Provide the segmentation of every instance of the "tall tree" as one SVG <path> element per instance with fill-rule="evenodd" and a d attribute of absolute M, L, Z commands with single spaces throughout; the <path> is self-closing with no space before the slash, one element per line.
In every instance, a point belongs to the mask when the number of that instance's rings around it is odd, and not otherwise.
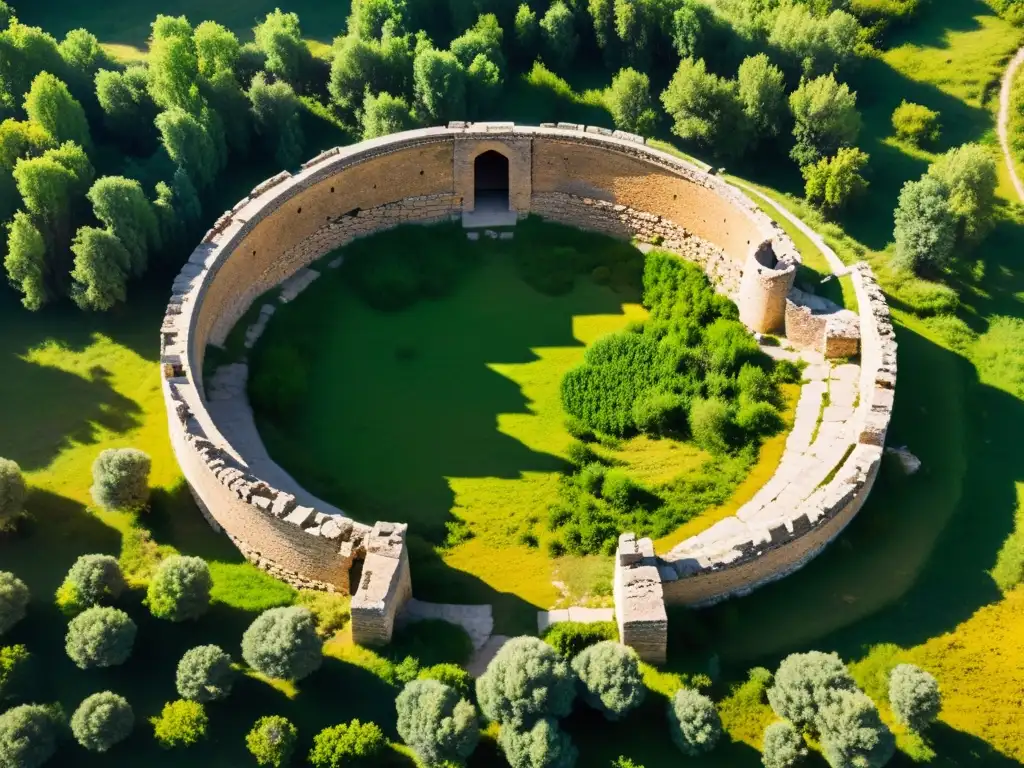
<path fill-rule="evenodd" d="M 346 118 L 353 119 L 361 106 L 365 93 L 387 92 L 398 97 L 407 97 L 413 94 L 412 86 L 413 54 L 409 37 L 397 37 L 386 35 L 379 41 L 368 40 L 352 35 L 336 40 L 328 87 L 332 100 Z"/>
<path fill-rule="evenodd" d="M 84 110 L 79 102 L 73 97 L 65 84 L 54 75 L 44 72 L 36 76 L 24 100 L 24 109 L 30 121 L 39 125 L 59 142 L 72 141 L 87 151 L 91 151 L 92 143 L 88 125 Z"/>
<path fill-rule="evenodd" d="M 785 80 L 782 71 L 771 63 L 767 55 L 759 54 L 745 59 L 738 68 L 737 79 L 740 99 L 747 119 L 758 137 L 773 137 L 779 134 L 786 109 Z"/>
<path fill-rule="evenodd" d="M 22 294 L 22 303 L 28 310 L 39 310 L 51 297 L 48 278 L 48 267 L 46 259 L 46 247 L 42 236 L 27 213 L 19 210 L 8 225 L 7 248 L 4 264 L 10 285 Z"/>
<path fill-rule="evenodd" d="M 498 67 L 499 71 L 503 71 L 505 66 L 505 60 L 502 50 L 502 44 L 503 32 L 494 14 L 482 14 L 474 25 L 452 41 L 449 49 L 453 52 L 464 68 L 469 69 L 478 56 L 483 55 Z"/>
<path fill-rule="evenodd" d="M 58 47 L 58 51 L 64 63 L 63 76 L 73 96 L 86 108 L 90 115 L 95 114 L 96 104 L 96 97 L 93 85 L 96 73 L 100 68 L 111 64 L 110 58 L 102 48 L 96 36 L 84 29 L 75 29 L 68 32 Z"/>
<path fill-rule="evenodd" d="M 407 30 L 408 10 L 406 0 L 354 0 L 347 24 L 347 32 L 366 40 L 375 40 L 381 38 L 386 28 L 392 34 L 404 34 Z"/>
<path fill-rule="evenodd" d="M 207 78 L 212 78 L 219 73 L 226 72 L 233 73 L 240 54 L 241 46 L 235 34 L 223 26 L 213 21 L 204 21 L 195 28 L 193 37 L 198 60 L 198 69 L 200 74 Z"/>
<path fill-rule="evenodd" d="M 130 257 L 129 270 L 132 275 L 138 277 L 146 271 L 150 253 L 160 248 L 160 238 L 157 220 L 152 205 L 145 195 L 139 181 L 117 176 L 109 176 L 98 179 L 89 190 L 87 197 L 92 204 L 95 216 L 120 240 Z"/>
<path fill-rule="evenodd" d="M 218 70 L 206 84 L 205 93 L 211 109 L 218 115 L 223 123 L 223 129 L 229 150 L 235 157 L 243 157 L 248 154 L 251 142 L 252 126 L 249 98 L 232 72 L 227 70 Z"/>
<path fill-rule="evenodd" d="M 948 188 L 938 179 L 928 174 L 917 181 L 907 182 L 902 189 L 894 216 L 895 222 L 894 236 L 895 242 L 894 262 L 897 266 L 914 271 L 936 271 L 945 268 L 951 261 L 957 233 L 957 217 L 950 208 Z"/>
<path fill-rule="evenodd" d="M 51 35 L 36 27 L 30 27 L 13 20 L 7 29 L 0 31 L 0 107 L 12 112 L 17 109 L 23 96 L 29 89 L 34 78 L 41 72 L 46 71 L 60 75 L 64 66 L 56 41 Z"/>
<path fill-rule="evenodd" d="M 856 93 L 851 91 L 845 83 L 839 84 L 832 74 L 805 81 L 789 96 L 790 109 L 795 122 L 793 133 L 796 143 L 789 155 L 800 165 L 804 166 L 835 154 L 839 148 L 855 145 L 861 126 L 861 117 L 856 108 Z"/>
<path fill-rule="evenodd" d="M 288 83 L 281 81 L 269 84 L 262 72 L 253 79 L 249 92 L 256 131 L 269 150 L 274 151 L 275 161 L 282 166 L 290 169 L 298 164 L 302 157 L 303 137 L 299 114 L 299 101 L 293 89 Z"/>
<path fill-rule="evenodd" d="M 415 119 L 406 101 L 385 92 L 374 95 L 368 93 L 364 101 L 361 123 L 363 139 L 370 139 L 409 129 L 415 125 Z"/>
<path fill-rule="evenodd" d="M 514 31 L 516 62 L 519 67 L 527 66 L 533 61 L 538 49 L 539 27 L 536 12 L 532 10 L 527 3 L 522 3 L 518 8 L 514 20 Z"/>
<path fill-rule="evenodd" d="M 563 69 L 571 63 L 575 56 L 579 41 L 579 37 L 575 29 L 573 13 L 562 0 L 556 0 L 549 8 L 540 22 L 541 33 L 543 38 L 545 57 L 554 67 Z"/>
<path fill-rule="evenodd" d="M 179 28 L 181 20 L 172 20 L 173 24 L 166 21 L 168 17 L 158 17 L 158 21 L 154 23 L 154 35 L 151 42 L 148 60 L 149 76 L 149 91 L 154 102 L 163 109 L 180 108 L 197 115 L 203 105 L 199 89 L 199 60 L 192 34 L 182 35 Z M 163 32 L 159 37 L 157 33 L 161 21 L 165 21 L 165 25 L 174 33 Z"/>
<path fill-rule="evenodd" d="M 300 90 L 307 74 L 311 56 L 302 38 L 298 15 L 294 13 L 284 13 L 280 9 L 276 9 L 265 17 L 264 21 L 253 29 L 256 45 L 266 56 L 266 70 L 277 78 L 285 80 Z"/>
<path fill-rule="evenodd" d="M 451 120 L 462 119 L 466 116 L 466 72 L 454 54 L 448 51 L 441 51 L 431 48 L 427 48 L 420 51 L 416 56 L 414 64 L 414 87 L 418 108 L 429 119 L 438 123 L 445 123 Z"/>
<path fill-rule="evenodd" d="M 38 156 L 54 145 L 52 136 L 36 123 L 28 121 L 19 121 L 9 119 L 0 123 L 0 221 L 5 221 L 18 207 L 19 199 L 12 172 L 19 158 Z"/>
<path fill-rule="evenodd" d="M 742 155 L 749 145 L 750 132 L 736 82 L 727 80 L 707 71 L 704 60 L 682 59 L 667 89 L 661 93 L 661 101 L 674 123 L 672 131 L 681 138 L 695 142 L 722 157 L 733 158 Z"/>
<path fill-rule="evenodd" d="M 74 254 L 74 267 L 71 275 L 74 282 L 71 294 L 72 300 L 82 309 L 103 311 L 126 299 L 126 286 L 130 263 L 130 256 L 120 240 L 110 230 L 93 227 L 82 227 L 77 232 L 71 249 Z"/>
<path fill-rule="evenodd" d="M 95 75 L 96 93 L 107 130 L 117 137 L 119 145 L 136 154 L 143 155 L 151 154 L 156 149 L 157 135 L 154 122 L 158 109 L 149 92 L 147 68 L 142 65 L 133 65 L 122 71 L 101 69 Z"/>
<path fill-rule="evenodd" d="M 957 217 L 958 241 L 977 244 L 992 227 L 995 202 L 995 192 L 998 181 L 995 159 L 989 150 L 978 144 L 966 144 L 948 151 L 938 158 L 928 169 L 928 175 L 940 181 L 947 188 L 950 211 Z"/>
<path fill-rule="evenodd" d="M 198 188 L 203 189 L 209 187 L 215 179 L 220 169 L 217 153 L 217 148 L 206 127 L 199 119 L 180 107 L 174 107 L 159 114 L 156 119 L 156 125 L 165 149 L 173 162 L 183 169 Z"/>
<path fill-rule="evenodd" d="M 617 128 L 643 135 L 649 134 L 654 128 L 657 118 L 650 91 L 650 84 L 648 76 L 631 68 L 626 68 L 618 72 L 613 78 L 612 83 L 605 95 L 605 101 Z"/>

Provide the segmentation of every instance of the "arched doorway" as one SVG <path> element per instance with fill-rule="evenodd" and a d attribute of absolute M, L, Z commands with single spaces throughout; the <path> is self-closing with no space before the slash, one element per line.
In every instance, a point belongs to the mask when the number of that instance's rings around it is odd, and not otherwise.
<path fill-rule="evenodd" d="M 474 163 L 474 186 L 475 208 L 478 212 L 482 209 L 509 211 L 509 162 L 507 157 L 497 151 L 489 150 L 476 157 Z"/>

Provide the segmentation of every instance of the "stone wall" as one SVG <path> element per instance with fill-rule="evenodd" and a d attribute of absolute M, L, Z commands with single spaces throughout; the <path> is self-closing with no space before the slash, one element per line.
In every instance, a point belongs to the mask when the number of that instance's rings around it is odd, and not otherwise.
<path fill-rule="evenodd" d="M 829 300 L 794 288 L 790 291 L 785 300 L 784 328 L 787 341 L 800 349 L 809 349 L 820 353 L 827 358 L 849 358 L 859 354 L 860 332 L 860 321 L 856 313 L 838 306 Z"/>
<path fill-rule="evenodd" d="M 734 187 L 678 158 L 646 146 L 639 136 L 568 124 L 550 124 L 536 128 L 499 124 L 453 124 L 448 127 L 412 131 L 323 152 L 294 175 L 284 172 L 266 181 L 216 222 L 175 280 L 161 333 L 161 362 L 174 449 L 194 496 L 212 524 L 226 532 L 249 559 L 287 581 L 304 586 L 349 591 L 350 573 L 362 572 L 353 591 L 353 632 L 359 642 L 385 642 L 390 636 L 396 615 L 413 591 L 403 525 L 379 523 L 372 527 L 357 523 L 279 475 L 276 488 L 251 472 L 244 445 L 234 445 L 220 432 L 204 398 L 202 370 L 207 343 L 220 344 L 254 299 L 322 255 L 352 239 L 404 223 L 446 220 L 471 207 L 473 163 L 480 153 L 494 148 L 509 158 L 511 208 L 592 229 L 660 244 L 702 265 L 722 291 L 754 306 L 758 317 L 775 312 L 778 283 L 761 281 L 744 288 L 744 265 L 771 252 L 773 270 L 787 275 L 799 259 L 794 246 L 780 228 Z M 665 619 L 657 611 L 662 587 L 647 589 L 664 566 L 647 540 L 628 544 L 642 554 L 641 560 L 617 567 L 616 585 L 623 633 L 653 658 L 663 658 Z M 876 437 L 886 394 L 872 391 L 863 404 L 866 432 Z"/>
<path fill-rule="evenodd" d="M 741 321 L 754 331 L 762 333 L 778 333 L 784 326 L 786 299 L 794 285 L 798 260 L 776 253 L 772 241 L 766 241 L 751 250 L 743 269 L 738 305 Z"/>

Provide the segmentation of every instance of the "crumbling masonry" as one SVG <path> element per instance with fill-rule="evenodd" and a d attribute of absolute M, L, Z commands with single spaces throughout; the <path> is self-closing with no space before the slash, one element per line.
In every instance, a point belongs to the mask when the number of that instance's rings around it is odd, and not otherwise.
<path fill-rule="evenodd" d="M 884 299 L 866 265 L 852 270 L 860 307 L 859 317 L 792 288 L 799 257 L 790 239 L 743 194 L 717 177 L 622 132 L 562 123 L 530 127 L 501 123 L 452 125 L 411 131 L 323 152 L 294 173 L 283 172 L 261 184 L 214 224 L 176 278 L 161 331 L 161 365 L 173 447 L 192 492 L 211 525 L 225 532 L 251 562 L 297 586 L 352 593 L 352 627 L 357 643 L 382 643 L 390 640 L 396 616 L 412 593 L 405 524 L 361 524 L 303 489 L 266 456 L 244 397 L 244 376 L 227 371 L 221 383 L 242 393 L 227 404 L 207 395 L 202 368 L 208 344 L 219 345 L 258 295 L 294 276 L 304 285 L 316 277 L 305 266 L 352 239 L 406 223 L 425 223 L 456 219 L 474 207 L 474 160 L 485 151 L 496 151 L 508 159 L 509 208 L 521 217 L 531 213 L 571 225 L 659 245 L 701 265 L 719 290 L 737 302 L 742 319 L 753 331 L 786 334 L 794 344 L 831 357 L 860 356 L 860 365 L 822 371 L 804 386 L 797 424 L 777 475 L 739 513 L 659 557 L 650 541 L 624 533 L 616 556 L 614 600 L 622 639 L 652 661 L 664 660 L 667 629 L 666 604 L 705 604 L 745 592 L 797 569 L 836 536 L 862 506 L 877 472 L 895 385 L 895 344 Z M 848 400 L 810 433 L 807 425 L 825 388 Z"/>

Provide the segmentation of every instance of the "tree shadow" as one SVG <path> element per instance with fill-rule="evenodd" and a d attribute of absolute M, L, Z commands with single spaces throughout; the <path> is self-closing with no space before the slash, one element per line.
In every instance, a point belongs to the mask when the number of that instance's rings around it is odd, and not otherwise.
<path fill-rule="evenodd" d="M 894 29 L 886 35 L 886 47 L 891 48 L 906 44 L 911 44 L 924 47 L 944 48 L 948 47 L 948 34 L 955 32 L 969 32 L 982 29 L 978 17 L 994 15 L 991 7 L 981 0 L 956 0 L 956 2 L 947 2 L 927 3 L 913 20 Z"/>

